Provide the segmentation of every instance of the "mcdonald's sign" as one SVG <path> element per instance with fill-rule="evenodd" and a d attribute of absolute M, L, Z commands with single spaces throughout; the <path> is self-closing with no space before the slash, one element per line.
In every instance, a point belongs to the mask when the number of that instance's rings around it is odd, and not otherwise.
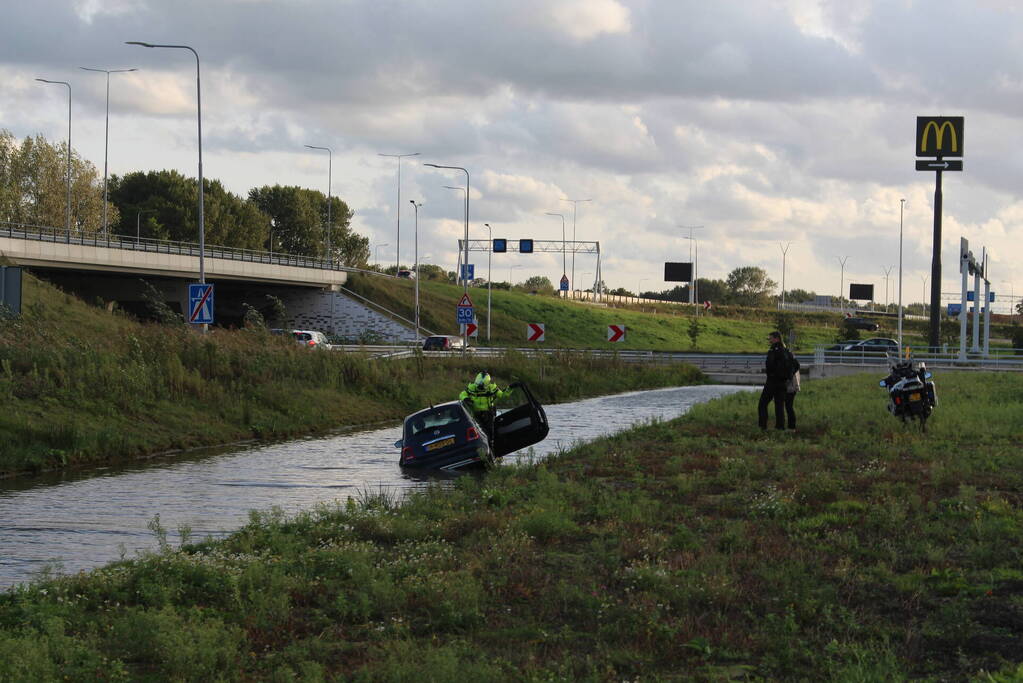
<path fill-rule="evenodd" d="M 937 117 L 917 116 L 917 126 L 915 156 L 923 156 L 962 157 L 964 140 L 964 117 Z"/>

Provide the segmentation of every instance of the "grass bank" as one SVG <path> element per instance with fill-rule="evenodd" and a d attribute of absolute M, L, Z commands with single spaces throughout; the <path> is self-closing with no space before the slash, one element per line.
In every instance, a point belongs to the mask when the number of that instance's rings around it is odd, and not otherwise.
<path fill-rule="evenodd" d="M 678 305 L 656 303 L 610 308 L 517 291 L 493 290 L 491 330 L 494 345 L 526 347 L 526 324 L 530 322 L 545 323 L 546 337 L 543 347 L 602 349 L 624 348 L 644 350 L 709 352 L 713 353 L 764 352 L 766 334 L 777 327 L 774 312 L 736 308 L 715 309 L 699 317 L 699 331 L 694 345 L 689 333 L 692 318 Z M 464 290 L 451 284 L 433 281 L 420 282 L 420 305 L 422 325 L 438 334 L 459 334 L 453 311 Z M 348 287 L 390 310 L 411 318 L 414 282 L 367 276 L 352 276 Z M 839 334 L 839 317 L 820 314 L 791 314 L 797 334 L 797 349 L 810 353 L 817 344 L 831 344 Z M 478 344 L 486 344 L 486 288 L 474 289 L 469 290 L 481 328 Z M 609 324 L 627 325 L 626 341 L 622 343 L 607 342 L 606 331 Z M 892 329 L 883 329 L 864 336 L 894 336 Z M 894 327 L 894 321 L 883 323 Z"/>
<path fill-rule="evenodd" d="M 103 463 L 157 452 L 258 438 L 275 439 L 332 428 L 399 418 L 425 405 L 454 398 L 478 369 L 476 360 L 421 358 L 399 361 L 374 361 L 355 354 L 310 351 L 286 339 L 260 332 L 215 330 L 204 336 L 184 327 L 145 324 L 85 303 L 31 277 L 26 279 L 23 318 L 0 321 L 0 444 L 0 476 L 47 469 Z M 556 402 L 626 390 L 698 383 L 703 376 L 692 367 L 642 368 L 611 361 L 597 361 L 566 352 L 555 357 L 531 360 L 514 353 L 486 364 L 499 383 L 526 380 L 543 402 Z"/>
<path fill-rule="evenodd" d="M 1015 375 L 959 375 L 938 376 L 943 401 L 927 435 L 904 429 L 884 412 L 882 393 L 870 375 L 807 384 L 799 401 L 800 431 L 762 434 L 754 427 L 756 395 L 739 395 L 697 408 L 682 419 L 643 427 L 566 452 L 541 464 L 497 468 L 484 478 L 461 477 L 453 488 L 424 490 L 401 502 L 373 495 L 288 518 L 274 512 L 254 513 L 250 524 L 226 540 L 170 548 L 158 524 L 152 525 L 165 546 L 158 554 L 0 594 L 0 679 L 105 678 L 112 680 L 675 680 L 1019 680 L 1023 675 L 1023 584 L 1019 540 L 1023 519 L 1023 457 L 1017 443 L 1023 415 L 1023 379 Z"/>

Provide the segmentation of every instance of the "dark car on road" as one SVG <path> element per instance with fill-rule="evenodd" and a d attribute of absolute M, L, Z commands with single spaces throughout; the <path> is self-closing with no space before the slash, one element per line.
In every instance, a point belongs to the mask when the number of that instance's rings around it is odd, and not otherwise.
<path fill-rule="evenodd" d="M 875 331 L 879 329 L 879 324 L 866 318 L 858 317 L 848 317 L 843 320 L 843 325 L 849 328 L 870 331 Z"/>
<path fill-rule="evenodd" d="M 452 401 L 421 410 L 406 417 L 403 428 L 403 438 L 394 444 L 401 449 L 399 465 L 410 468 L 456 470 L 486 464 L 494 459 L 542 441 L 549 431 L 546 413 L 524 384 L 516 383 L 510 386 L 514 407 L 498 414 L 495 419 L 493 439 L 488 440 L 487 435 L 465 405 L 459 401 Z"/>
<path fill-rule="evenodd" d="M 433 335 L 426 338 L 423 343 L 422 351 L 450 351 L 463 349 L 464 345 L 464 340 L 460 337 L 445 335 Z"/>

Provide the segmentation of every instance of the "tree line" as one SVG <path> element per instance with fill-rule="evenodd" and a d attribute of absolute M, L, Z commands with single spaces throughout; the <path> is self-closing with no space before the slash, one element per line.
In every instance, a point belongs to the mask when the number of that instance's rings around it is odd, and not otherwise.
<path fill-rule="evenodd" d="M 244 198 L 227 191 L 219 180 L 204 178 L 204 222 L 206 244 L 327 258 L 328 199 L 322 192 L 296 186 L 268 185 L 251 189 Z M 111 235 L 189 242 L 198 241 L 197 180 L 171 170 L 133 172 L 109 178 L 107 217 Z M 19 141 L 8 131 L 0 129 L 0 221 L 27 226 L 64 228 L 66 220 L 67 143 L 52 144 L 40 135 Z M 103 232 L 103 184 L 94 165 L 71 150 L 71 231 L 87 236 Z M 369 257 L 369 238 L 358 235 L 351 228 L 352 210 L 338 197 L 330 198 L 330 256 L 335 262 L 354 267 L 364 267 Z"/>

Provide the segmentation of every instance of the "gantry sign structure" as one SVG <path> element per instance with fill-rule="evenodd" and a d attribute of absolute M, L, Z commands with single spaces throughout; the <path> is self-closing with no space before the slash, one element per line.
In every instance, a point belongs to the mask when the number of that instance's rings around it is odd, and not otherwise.
<path fill-rule="evenodd" d="M 458 240 L 459 261 L 456 273 L 462 273 L 461 257 L 463 253 L 472 252 L 495 253 L 518 253 L 523 254 L 538 253 L 586 254 L 595 255 L 596 261 L 593 286 L 594 298 L 599 301 L 603 295 L 600 286 L 602 281 L 600 243 L 595 241 L 512 239 L 496 238 L 492 240 L 486 239 L 469 239 L 467 250 L 463 240 Z"/>

